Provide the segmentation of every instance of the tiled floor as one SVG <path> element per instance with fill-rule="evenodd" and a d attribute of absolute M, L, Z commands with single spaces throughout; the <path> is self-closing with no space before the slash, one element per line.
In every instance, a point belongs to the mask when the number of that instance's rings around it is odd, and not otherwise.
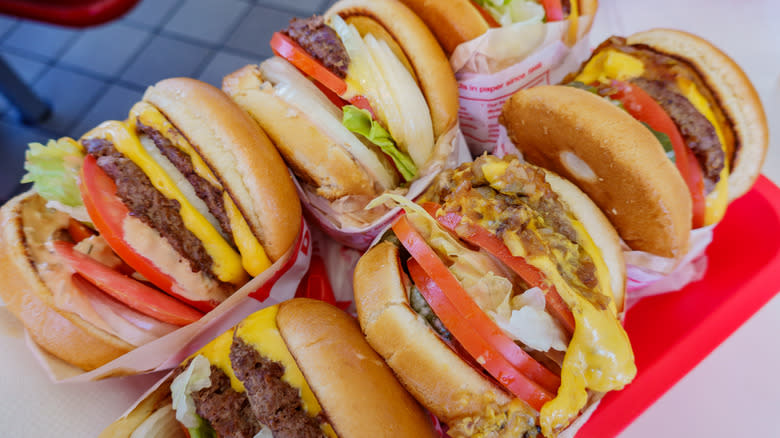
<path fill-rule="evenodd" d="M 130 106 L 142 96 L 145 87 L 165 77 L 182 76 L 196 77 L 219 87 L 223 76 L 248 63 L 255 63 L 271 55 L 268 43 L 273 32 L 285 27 L 290 18 L 324 12 L 331 0 L 143 0 L 133 10 L 117 21 L 94 28 L 77 30 L 16 19 L 0 15 L 0 54 L 19 75 L 44 99 L 52 105 L 53 114 L 47 121 L 35 126 L 23 125 L 15 109 L 0 94 L 0 204 L 22 189 L 18 182 L 23 173 L 24 151 L 28 142 L 64 136 L 77 137 L 104 120 L 125 118 Z"/>

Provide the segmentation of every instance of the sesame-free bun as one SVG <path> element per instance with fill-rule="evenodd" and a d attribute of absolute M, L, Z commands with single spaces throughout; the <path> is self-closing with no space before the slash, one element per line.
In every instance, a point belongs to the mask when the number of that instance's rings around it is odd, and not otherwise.
<path fill-rule="evenodd" d="M 34 229 L 41 225 L 31 221 L 24 222 L 22 217 L 35 217 L 46 208 L 46 201 L 34 192 L 30 191 L 19 195 L 7 202 L 0 210 L 0 259 L 0 281 L 4 285 L 0 289 L 0 296 L 8 309 L 23 325 L 33 340 L 43 349 L 66 362 L 88 371 L 96 368 L 132 350 L 133 346 L 117 337 L 102 330 L 73 313 L 61 310 L 56 306 L 53 293 L 39 275 L 28 249 L 24 229 L 28 227 Z"/>
<path fill-rule="evenodd" d="M 506 128 L 509 137 L 528 162 L 553 171 L 572 182 L 584 192 L 598 205 L 614 226 L 620 236 L 631 248 L 670 258 L 678 258 L 688 251 L 692 210 L 690 194 L 684 181 L 672 162 L 667 158 L 654 135 L 626 112 L 594 94 L 568 86 L 542 86 L 516 92 L 505 104 L 499 120 Z"/>
<path fill-rule="evenodd" d="M 702 78 L 712 93 L 731 124 L 737 140 L 737 146 L 728 181 L 729 201 L 738 198 L 750 189 L 760 173 L 768 146 L 768 134 L 767 119 L 757 92 L 743 70 L 728 56 L 708 41 L 687 32 L 669 29 L 653 29 L 628 36 L 626 40 L 629 45 L 644 45 L 655 51 L 687 62 Z"/>
<path fill-rule="evenodd" d="M 187 78 L 173 78 L 161 81 L 147 89 L 143 99 L 158 108 L 172 124 L 184 134 L 221 182 L 239 209 L 271 260 L 276 261 L 291 247 L 298 235 L 301 222 L 301 206 L 292 180 L 280 155 L 266 135 L 248 115 L 220 90 L 203 82 Z"/>
<path fill-rule="evenodd" d="M 488 31 L 492 27 L 470 0 L 399 0 L 414 11 L 426 24 L 431 30 L 447 54 L 451 55 L 458 45 L 476 38 Z M 579 15 L 593 15 L 597 8 L 597 0 L 578 0 Z"/>
<path fill-rule="evenodd" d="M 381 437 L 418 437 L 435 436 L 432 423 L 419 405 L 399 383 L 392 371 L 366 341 L 356 320 L 344 312 L 329 304 L 316 300 L 300 298 L 282 303 L 277 314 L 277 324 L 283 339 L 327 416 L 328 421 L 340 438 Z"/>

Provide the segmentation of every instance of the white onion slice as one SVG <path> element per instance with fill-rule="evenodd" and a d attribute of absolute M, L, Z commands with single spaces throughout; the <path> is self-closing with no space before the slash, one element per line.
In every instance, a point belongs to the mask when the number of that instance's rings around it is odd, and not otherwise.
<path fill-rule="evenodd" d="M 433 128 L 430 112 L 423 94 L 413 77 L 384 41 L 379 41 L 370 33 L 363 39 L 353 25 L 348 25 L 339 15 L 334 15 L 329 23 L 342 40 L 350 58 L 350 65 L 347 80 L 349 95 L 361 94 L 366 97 L 375 111 L 379 122 L 389 131 L 401 150 L 407 152 L 418 167 L 422 167 L 430 157 L 434 148 Z"/>
<path fill-rule="evenodd" d="M 349 154 L 355 158 L 373 179 L 377 181 L 382 190 L 387 190 L 396 186 L 398 181 L 396 174 L 385 166 L 374 151 L 370 149 L 341 123 L 341 111 L 318 89 L 296 69 L 286 61 L 280 58 L 271 58 L 260 65 L 261 75 L 273 85 L 275 94 L 302 114 L 306 114 L 331 139 L 345 148 Z"/>

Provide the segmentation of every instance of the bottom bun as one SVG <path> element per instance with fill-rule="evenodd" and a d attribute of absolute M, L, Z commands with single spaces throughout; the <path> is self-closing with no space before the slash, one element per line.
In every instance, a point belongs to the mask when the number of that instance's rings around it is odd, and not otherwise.
<path fill-rule="evenodd" d="M 0 236 L 0 254 L 4 262 L 0 265 L 0 282 L 4 285 L 0 290 L 0 296 L 12 314 L 21 321 L 33 340 L 46 351 L 67 362 L 87 371 L 94 369 L 132 350 L 133 346 L 85 321 L 75 314 L 58 309 L 51 291 L 39 275 L 28 249 L 25 230 L 34 230 L 37 224 L 24 221 L 24 217 L 37 218 L 44 214 L 46 201 L 33 192 L 27 192 L 12 199 L 0 209 L 0 222 L 2 229 Z"/>

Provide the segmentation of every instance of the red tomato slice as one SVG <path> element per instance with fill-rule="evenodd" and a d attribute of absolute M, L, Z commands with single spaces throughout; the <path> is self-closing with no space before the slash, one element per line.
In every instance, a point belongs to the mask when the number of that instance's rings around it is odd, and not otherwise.
<path fill-rule="evenodd" d="M 678 128 L 665 110 L 653 98 L 640 88 L 628 83 L 614 80 L 612 85 L 619 90 L 612 97 L 622 102 L 626 110 L 636 119 L 647 124 L 653 129 L 667 135 L 671 141 L 675 154 L 675 164 L 683 177 L 690 191 L 693 203 L 693 228 L 703 227 L 706 204 L 704 195 L 703 182 L 697 181 L 702 179 L 702 172 L 694 156 L 692 164 L 691 161 L 692 154 L 688 153 L 689 149 L 686 145 Z"/>
<path fill-rule="evenodd" d="M 548 22 L 559 21 L 563 20 L 563 15 L 562 4 L 561 0 L 541 0 L 541 3 L 545 11 L 545 15 Z"/>
<path fill-rule="evenodd" d="M 527 377 L 510 363 L 472 327 L 472 323 L 458 312 L 437 284 L 413 258 L 407 264 L 413 281 L 436 314 L 454 337 L 473 358 L 492 376 L 513 394 L 526 402 L 538 411 L 548 401 L 555 397 L 549 392 Z"/>
<path fill-rule="evenodd" d="M 279 32 L 275 32 L 272 37 L 270 44 L 273 51 L 276 55 L 285 59 L 306 74 L 324 85 L 338 95 L 341 96 L 346 92 L 347 86 L 343 79 L 332 72 L 321 63 L 314 58 L 293 40 L 287 36 Z"/>
<path fill-rule="evenodd" d="M 481 339 L 516 369 L 523 374 L 551 392 L 555 392 L 560 384 L 560 378 L 536 361 L 501 330 L 467 293 L 441 260 L 409 222 L 407 216 L 401 215 L 392 228 L 396 235 L 407 250 L 420 265 L 425 272 L 446 295 L 446 299 L 452 303 L 452 308 Z M 450 327 L 443 318 L 446 327 Z M 480 359 L 478 354 L 475 358 Z"/>
<path fill-rule="evenodd" d="M 123 221 L 129 214 L 129 210 L 116 195 L 116 186 L 112 179 L 98 166 L 95 158 L 87 154 L 81 172 L 81 194 L 88 213 L 97 229 L 115 253 L 126 263 L 150 282 L 168 294 L 174 296 L 200 310 L 209 311 L 215 307 L 216 303 L 205 301 L 194 302 L 186 299 L 173 292 L 174 279 L 158 269 L 149 259 L 138 253 L 126 243 L 123 237 Z"/>
<path fill-rule="evenodd" d="M 61 241 L 54 241 L 53 246 L 58 255 L 65 259 L 69 266 L 87 280 L 112 297 L 143 314 L 164 322 L 181 326 L 197 321 L 204 314 L 159 291 L 149 287 L 129 277 L 125 276 L 82 253 L 75 251 L 72 243 Z"/>
<path fill-rule="evenodd" d="M 67 229 L 72 239 L 77 243 L 92 236 L 96 234 L 95 232 L 75 219 L 71 218 L 70 217 Z"/>
<path fill-rule="evenodd" d="M 508 266 L 526 282 L 533 287 L 538 287 L 544 291 L 547 311 L 554 315 L 563 325 L 569 333 L 573 333 L 575 328 L 575 320 L 570 310 L 557 291 L 554 286 L 545 281 L 542 273 L 536 268 L 529 264 L 521 257 L 513 256 L 504 243 L 497 237 L 484 228 L 473 224 L 461 223 L 462 217 L 456 213 L 449 213 L 437 217 L 436 213 L 440 207 L 433 203 L 427 203 L 422 206 L 443 226 L 471 244 L 482 248 Z"/>

